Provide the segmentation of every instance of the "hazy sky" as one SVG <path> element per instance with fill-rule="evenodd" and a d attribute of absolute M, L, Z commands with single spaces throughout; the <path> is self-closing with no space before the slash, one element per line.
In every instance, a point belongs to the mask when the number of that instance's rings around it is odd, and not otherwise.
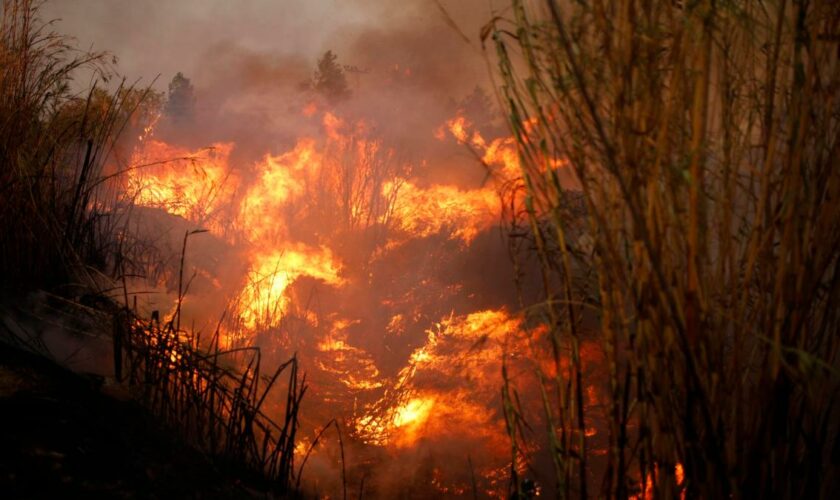
<path fill-rule="evenodd" d="M 48 0 L 42 11 L 44 19 L 59 19 L 55 29 L 77 38 L 80 47 L 109 51 L 119 59 L 118 70 L 130 80 L 140 77 L 146 82 L 160 73 L 163 86 L 177 70 L 192 76 L 199 73 L 201 65 L 220 47 L 231 47 L 279 57 L 294 55 L 312 63 L 327 49 L 337 51 L 343 64 L 398 64 L 411 65 L 413 60 L 440 57 L 441 65 L 451 65 L 440 70 L 458 72 L 466 79 L 475 81 L 484 78 L 486 71 L 478 50 L 478 33 L 480 26 L 490 18 L 490 0 L 441 0 L 442 4 L 472 41 L 472 48 L 450 27 L 434 0 Z M 409 43 L 393 45 L 395 39 L 408 39 Z M 382 49 L 383 57 L 378 58 L 370 53 Z"/>
<path fill-rule="evenodd" d="M 319 56 L 329 49 L 338 54 L 340 64 L 364 68 L 368 73 L 347 75 L 354 96 L 338 110 L 346 119 L 364 119 L 376 129 L 376 134 L 412 161 L 428 160 L 426 174 L 440 182 L 481 183 L 487 174 L 481 168 L 464 168 L 461 147 L 436 139 L 435 132 L 456 112 L 458 104 L 480 84 L 488 91 L 492 84 L 479 42 L 479 30 L 492 17 L 491 5 L 505 5 L 507 0 L 423 0 L 47 0 L 41 13 L 44 20 L 56 19 L 55 30 L 75 37 L 80 48 L 107 51 L 118 59 L 117 72 L 142 88 L 159 75 L 154 88 L 165 92 L 175 72 L 183 72 L 194 84 L 200 118 L 191 128 L 191 147 L 230 141 L 237 143 L 235 154 L 248 161 L 269 151 L 278 153 L 292 146 L 301 135 L 316 134 L 321 124 L 300 114 L 310 96 L 300 91 L 301 84 L 311 78 Z M 90 81 L 79 74 L 79 91 L 84 92 Z"/>

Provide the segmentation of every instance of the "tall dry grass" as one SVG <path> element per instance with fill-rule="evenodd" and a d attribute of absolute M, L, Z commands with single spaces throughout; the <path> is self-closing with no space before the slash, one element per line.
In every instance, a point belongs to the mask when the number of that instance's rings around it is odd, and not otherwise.
<path fill-rule="evenodd" d="M 262 372 L 262 357 L 259 347 L 240 347 L 226 350 L 220 348 L 220 333 L 218 328 L 205 346 L 199 334 L 179 329 L 180 311 L 176 310 L 172 318 L 162 323 L 158 316 L 146 321 L 133 312 L 126 310 L 115 323 L 115 365 L 118 378 L 124 378 L 144 405 L 186 441 L 209 455 L 230 474 L 261 490 L 267 495 L 292 496 L 299 486 L 302 467 L 295 473 L 294 464 L 299 408 L 307 387 L 305 376 L 299 376 L 297 358 L 293 357 L 278 366 L 270 376 Z M 283 376 L 287 376 L 285 398 L 268 396 Z M 285 399 L 280 409 L 268 410 L 274 399 Z"/>
<path fill-rule="evenodd" d="M 825 1 L 593 1 L 515 0 L 481 32 L 485 43 L 494 50 L 502 100 L 518 145 L 522 167 L 523 204 L 513 221 L 527 230 L 529 251 L 536 254 L 543 272 L 544 300 L 538 307 L 540 317 L 552 327 L 550 338 L 557 360 L 557 375 L 545 374 L 545 414 L 560 497 L 821 498 L 840 489 L 840 415 L 836 405 L 840 384 L 840 204 L 840 3 Z M 588 338 L 597 342 L 606 359 L 606 375 L 594 380 L 582 367 L 580 345 Z M 506 385 L 506 403 L 515 456 L 522 453 L 520 425 L 530 417 L 519 412 L 512 384 Z M 594 450 L 585 428 L 592 421 L 602 422 L 608 435 L 606 450 Z M 594 383 L 606 393 L 602 409 L 586 404 L 583 391 Z M 586 214 L 575 218 L 568 207 L 582 197 Z M 573 189 L 559 178 L 571 170 L 579 186 Z M 594 309 L 595 328 L 581 319 Z"/>
<path fill-rule="evenodd" d="M 119 233 L 128 212 L 126 205 L 116 194 L 114 180 L 118 174 L 109 165 L 121 134 L 151 91 L 120 84 L 112 94 L 94 86 L 80 95 L 73 87 L 73 78 L 83 71 L 104 84 L 112 76 L 105 54 L 80 51 L 74 48 L 72 39 L 53 31 L 52 24 L 38 17 L 41 2 L 30 0 L 3 0 L 0 4 L 0 201 L 0 272 L 3 288 L 32 288 L 59 284 L 74 280 L 87 268 L 103 270 L 113 262 L 120 249 Z"/>

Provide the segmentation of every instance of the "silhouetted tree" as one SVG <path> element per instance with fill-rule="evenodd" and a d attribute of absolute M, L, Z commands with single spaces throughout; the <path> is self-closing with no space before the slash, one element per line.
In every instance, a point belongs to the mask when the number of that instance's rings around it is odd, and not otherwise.
<path fill-rule="evenodd" d="M 329 49 L 318 61 L 317 68 L 313 77 L 312 88 L 331 102 L 336 102 L 348 98 L 351 93 L 343 70 L 337 62 L 337 56 Z"/>
<path fill-rule="evenodd" d="M 176 121 L 190 121 L 194 117 L 195 105 L 195 100 L 194 89 L 189 79 L 184 76 L 180 71 L 173 78 L 169 85 L 168 99 L 164 110 L 167 115 Z"/>

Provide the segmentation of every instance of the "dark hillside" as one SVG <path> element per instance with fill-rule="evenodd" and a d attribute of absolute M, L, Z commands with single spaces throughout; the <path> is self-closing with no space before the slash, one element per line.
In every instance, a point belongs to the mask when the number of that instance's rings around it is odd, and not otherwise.
<path fill-rule="evenodd" d="M 148 412 L 133 402 L 109 395 L 101 380 L 77 375 L 41 358 L 0 343 L 0 490 L 5 498 L 30 498 L 34 497 L 79 498 L 100 497 L 121 498 L 247 498 L 253 495 L 216 468 L 204 455 L 189 447 L 162 427 Z"/>

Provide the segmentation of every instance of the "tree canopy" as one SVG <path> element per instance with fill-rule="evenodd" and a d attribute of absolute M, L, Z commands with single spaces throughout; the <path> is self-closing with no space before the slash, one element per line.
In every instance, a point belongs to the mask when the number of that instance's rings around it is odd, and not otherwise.
<path fill-rule="evenodd" d="M 195 98 L 194 89 L 189 78 L 185 77 L 180 71 L 173 78 L 169 84 L 168 89 L 168 98 L 164 110 L 167 116 L 171 117 L 174 121 L 190 121 L 194 117 L 195 109 Z"/>
<path fill-rule="evenodd" d="M 336 102 L 348 98 L 351 93 L 343 70 L 337 62 L 337 56 L 330 49 L 317 61 L 317 68 L 313 77 L 312 88 L 317 92 L 324 96 L 329 102 Z"/>

